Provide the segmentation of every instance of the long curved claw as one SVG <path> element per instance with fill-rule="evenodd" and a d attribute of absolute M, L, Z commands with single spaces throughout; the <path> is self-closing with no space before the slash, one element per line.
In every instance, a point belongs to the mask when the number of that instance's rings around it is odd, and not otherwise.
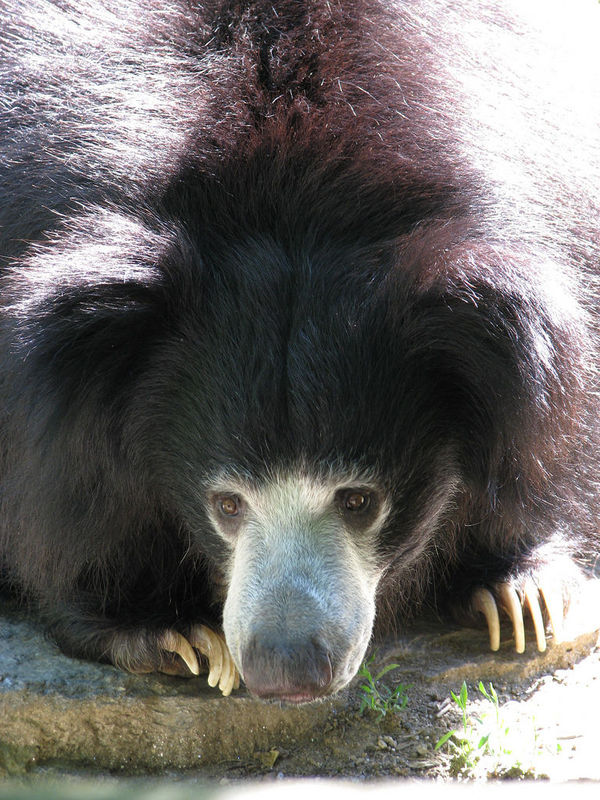
<path fill-rule="evenodd" d="M 219 688 L 224 696 L 229 696 L 233 688 L 235 680 L 236 671 L 237 671 L 235 666 L 228 651 L 224 660 L 224 667 L 219 684 Z M 222 643 L 223 648 L 226 648 L 225 643 Z"/>
<path fill-rule="evenodd" d="M 516 591 L 509 583 L 502 583 L 497 587 L 499 600 L 510 618 L 513 626 L 515 642 L 515 649 L 517 653 L 523 653 L 525 649 L 525 638 L 522 608 Z"/>
<path fill-rule="evenodd" d="M 219 637 L 210 629 L 203 625 L 195 625 L 191 630 L 189 636 L 191 645 L 208 658 L 209 666 L 208 684 L 212 687 L 216 687 L 220 679 L 223 667 L 223 655 Z"/>
<path fill-rule="evenodd" d="M 240 677 L 226 644 L 222 637 L 204 625 L 195 625 L 192 629 L 189 636 L 191 644 L 201 653 L 208 658 L 209 666 L 208 684 L 212 687 L 218 686 L 224 696 L 228 696 L 234 688 L 239 688 Z"/>
<path fill-rule="evenodd" d="M 224 639 L 220 637 L 223 656 L 224 669 L 219 684 L 219 688 L 224 696 L 228 696 L 234 688 L 238 690 L 240 683 L 240 676 L 226 643 Z M 226 672 L 225 665 L 229 665 Z"/>
<path fill-rule="evenodd" d="M 199 675 L 199 666 L 196 654 L 187 639 L 177 632 L 172 630 L 168 630 L 160 636 L 158 642 L 158 647 L 166 651 L 175 653 L 179 655 L 193 675 Z M 161 670 L 170 675 L 168 668 Z"/>
<path fill-rule="evenodd" d="M 544 601 L 547 610 L 554 641 L 557 644 L 563 642 L 564 638 L 564 613 L 563 600 L 561 592 L 548 586 L 543 580 L 539 585 L 539 589 Z"/>
<path fill-rule="evenodd" d="M 529 608 L 533 623 L 535 632 L 538 651 L 543 653 L 546 649 L 546 639 L 543 619 L 539 601 L 539 594 L 538 589 L 532 579 L 530 578 L 526 580 L 523 591 L 525 600 Z"/>
<path fill-rule="evenodd" d="M 496 602 L 491 592 L 487 589 L 480 587 L 474 591 L 472 599 L 473 609 L 483 614 L 487 622 L 490 640 L 490 647 L 493 652 L 499 650 L 500 644 L 500 624 L 498 611 Z"/>

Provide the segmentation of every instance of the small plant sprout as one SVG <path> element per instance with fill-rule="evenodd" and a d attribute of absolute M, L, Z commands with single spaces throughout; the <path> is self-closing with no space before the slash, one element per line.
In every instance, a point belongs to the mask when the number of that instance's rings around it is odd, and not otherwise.
<path fill-rule="evenodd" d="M 379 718 L 384 718 L 387 714 L 400 711 L 406 707 L 408 701 L 407 692 L 410 686 L 399 683 L 393 689 L 381 680 L 387 674 L 393 670 L 399 668 L 399 664 L 389 664 L 373 676 L 370 669 L 376 655 L 374 655 L 363 663 L 357 675 L 365 681 L 361 685 L 362 694 L 361 698 L 360 713 L 364 712 L 367 708 L 379 714 Z"/>
<path fill-rule="evenodd" d="M 448 732 L 441 737 L 435 747 L 436 751 L 447 744 L 451 751 L 450 771 L 454 776 L 473 777 L 475 772 L 495 776 L 534 777 L 537 773 L 535 763 L 544 750 L 548 749 L 538 738 L 534 720 L 525 725 L 522 719 L 515 730 L 511 729 L 505 714 L 501 712 L 497 693 L 491 682 L 487 689 L 480 680 L 478 690 L 487 705 L 477 714 L 468 711 L 469 700 L 467 686 L 464 681 L 458 694 L 451 692 L 452 699 L 461 711 L 462 727 Z"/>
<path fill-rule="evenodd" d="M 485 755 L 499 751 L 504 754 L 507 752 L 504 746 L 503 738 L 508 732 L 508 728 L 503 729 L 500 717 L 498 697 L 492 683 L 487 690 L 480 680 L 478 687 L 480 693 L 491 705 L 494 713 L 484 712 L 479 716 L 471 715 L 467 711 L 468 699 L 468 692 L 466 681 L 462 684 L 459 694 L 451 692 L 452 699 L 461 711 L 462 719 L 462 730 L 455 729 L 448 732 L 439 739 L 435 747 L 436 751 L 446 744 L 451 748 L 452 754 L 450 766 L 452 774 L 463 775 L 471 773 L 481 758 Z"/>

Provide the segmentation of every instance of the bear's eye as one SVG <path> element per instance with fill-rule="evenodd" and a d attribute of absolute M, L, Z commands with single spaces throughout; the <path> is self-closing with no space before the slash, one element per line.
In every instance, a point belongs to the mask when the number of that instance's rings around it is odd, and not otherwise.
<path fill-rule="evenodd" d="M 232 517 L 239 515 L 241 508 L 241 500 L 236 496 L 227 495 L 219 498 L 216 505 L 223 516 Z"/>
<path fill-rule="evenodd" d="M 351 489 L 343 491 L 341 498 L 340 497 L 342 509 L 351 513 L 360 513 L 364 512 L 369 508 L 371 501 L 371 495 L 369 492 L 362 490 Z"/>

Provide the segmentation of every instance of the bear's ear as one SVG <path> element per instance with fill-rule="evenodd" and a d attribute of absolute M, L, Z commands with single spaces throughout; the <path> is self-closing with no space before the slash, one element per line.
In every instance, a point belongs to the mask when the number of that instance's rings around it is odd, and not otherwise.
<path fill-rule="evenodd" d="M 107 375 L 132 370 L 141 341 L 147 346 L 164 329 L 170 276 L 180 261 L 187 261 L 186 238 L 175 229 L 159 223 L 150 225 L 133 216 L 101 209 L 70 221 L 68 231 L 61 230 L 42 244 L 35 245 L 26 256 L 8 268 L 3 296 L 5 311 L 3 336 L 13 357 L 21 361 L 21 370 L 27 363 L 59 380 L 73 381 L 75 374 L 83 381 L 86 374 L 102 372 Z"/>

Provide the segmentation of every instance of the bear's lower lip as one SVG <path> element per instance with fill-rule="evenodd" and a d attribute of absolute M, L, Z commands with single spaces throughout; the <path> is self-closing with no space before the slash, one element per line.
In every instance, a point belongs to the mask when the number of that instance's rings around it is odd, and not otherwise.
<path fill-rule="evenodd" d="M 274 695 L 272 699 L 293 704 L 298 704 L 307 703 L 315 700 L 320 696 L 316 694 L 306 693 L 297 693 L 295 694 L 290 694 Z"/>
<path fill-rule="evenodd" d="M 303 691 L 293 692 L 280 692 L 276 691 L 268 692 L 254 692 L 251 687 L 246 687 L 250 689 L 250 694 L 264 701 L 279 702 L 287 703 L 297 705 L 316 701 L 324 697 L 324 693 Z"/>

